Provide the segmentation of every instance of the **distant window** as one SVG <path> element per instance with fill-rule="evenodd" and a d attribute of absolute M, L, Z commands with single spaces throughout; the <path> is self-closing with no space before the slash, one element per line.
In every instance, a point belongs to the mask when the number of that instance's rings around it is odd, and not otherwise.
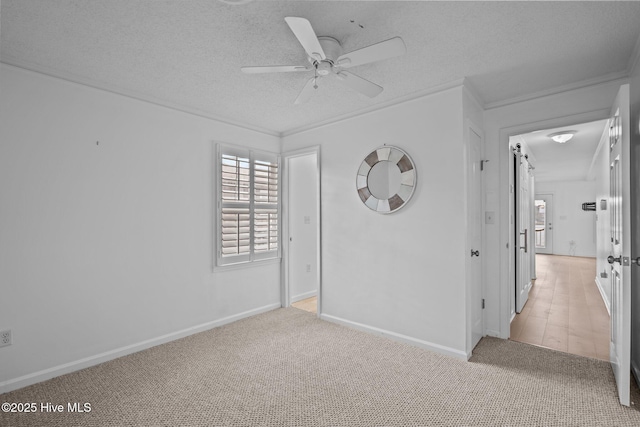
<path fill-rule="evenodd" d="M 280 258 L 280 246 L 279 157 L 274 154 L 244 149 L 237 147 L 219 145 L 217 160 L 218 164 L 217 233 L 217 266 L 241 263 L 247 263 L 267 259 Z"/>

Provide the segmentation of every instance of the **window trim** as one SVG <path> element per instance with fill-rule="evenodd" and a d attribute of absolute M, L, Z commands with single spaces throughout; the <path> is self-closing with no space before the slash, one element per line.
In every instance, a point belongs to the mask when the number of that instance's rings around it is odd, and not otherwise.
<path fill-rule="evenodd" d="M 214 261 L 213 265 L 214 270 L 236 268 L 280 262 L 282 257 L 282 174 L 281 155 L 278 153 L 218 142 L 216 146 L 214 164 L 214 174 L 215 190 L 214 197 L 215 217 L 213 234 L 214 238 Z M 222 210 L 225 205 L 229 206 L 234 202 L 223 202 L 222 197 L 222 155 L 228 155 L 249 158 L 249 169 L 250 195 L 248 204 L 244 203 L 249 208 L 250 222 L 249 253 L 224 257 L 222 255 Z M 255 250 L 255 211 L 264 208 L 277 208 L 277 227 L 278 231 L 277 242 L 277 249 L 257 252 Z M 275 161 L 278 168 L 277 197 L 276 203 L 265 203 L 255 202 L 255 161 Z"/>

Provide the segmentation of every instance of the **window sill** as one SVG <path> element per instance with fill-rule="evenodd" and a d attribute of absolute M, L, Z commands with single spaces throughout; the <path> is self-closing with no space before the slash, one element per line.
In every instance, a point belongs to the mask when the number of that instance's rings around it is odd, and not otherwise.
<path fill-rule="evenodd" d="M 262 260 L 248 261 L 229 264 L 219 266 L 214 264 L 213 271 L 214 273 L 227 271 L 240 270 L 249 268 L 281 263 L 281 256 L 276 258 L 271 258 Z"/>

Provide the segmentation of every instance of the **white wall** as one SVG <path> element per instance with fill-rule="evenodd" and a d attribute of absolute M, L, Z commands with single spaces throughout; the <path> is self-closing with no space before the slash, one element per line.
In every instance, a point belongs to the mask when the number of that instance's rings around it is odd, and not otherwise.
<path fill-rule="evenodd" d="M 596 257 L 596 212 L 582 210 L 582 203 L 596 201 L 596 181 L 576 180 L 574 181 L 536 181 L 536 194 L 553 194 L 552 218 L 553 228 L 552 240 L 553 254 L 586 257 Z"/>
<path fill-rule="evenodd" d="M 509 158 L 509 136 L 530 132 L 543 128 L 559 127 L 572 124 L 608 118 L 609 110 L 620 86 L 626 80 L 618 80 L 559 93 L 486 110 L 484 114 L 485 144 L 485 157 L 491 161 L 485 176 L 486 191 L 485 210 L 496 212 L 496 227 L 486 227 L 485 240 L 485 296 L 486 300 L 485 323 L 488 334 L 505 338 L 509 337 L 509 288 L 512 284 L 509 272 Z"/>
<path fill-rule="evenodd" d="M 466 234 L 463 225 L 466 221 L 464 187 L 462 87 L 458 87 L 381 110 L 282 138 L 284 151 L 317 145 L 321 145 L 322 235 L 322 302 L 323 318 L 386 334 L 460 357 L 466 357 L 465 276 L 464 266 Z M 395 145 L 407 152 L 415 162 L 418 177 L 415 193 L 407 206 L 389 216 L 373 212 L 362 203 L 356 191 L 356 174 L 361 162 L 371 151 L 384 144 Z"/>
<path fill-rule="evenodd" d="M 213 273 L 213 175 L 214 139 L 279 152 L 278 138 L 0 64 L 0 329 L 12 328 L 14 345 L 0 349 L 0 393 L 14 388 L 148 346 L 225 321 L 280 305 L 280 263 L 243 269 Z"/>

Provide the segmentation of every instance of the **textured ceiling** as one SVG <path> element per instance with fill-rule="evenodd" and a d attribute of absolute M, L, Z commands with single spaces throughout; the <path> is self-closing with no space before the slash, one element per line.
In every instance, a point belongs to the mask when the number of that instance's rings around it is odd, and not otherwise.
<path fill-rule="evenodd" d="M 117 0 L 101 1 L 41 0 L 2 0 L 0 61 L 220 119 L 280 134 L 384 105 L 466 78 L 488 106 L 537 92 L 601 78 L 626 76 L 640 35 L 640 2 L 371 2 L 257 1 L 233 5 L 216 0 L 188 1 Z M 346 52 L 396 36 L 403 37 L 408 50 L 405 56 L 349 69 L 386 89 L 373 100 L 339 85 L 325 78 L 311 100 L 305 105 L 292 105 L 311 73 L 247 75 L 240 72 L 240 66 L 306 64 L 304 51 L 285 22 L 285 16 L 307 17 L 318 34 L 338 38 Z"/>
<path fill-rule="evenodd" d="M 535 168 L 536 181 L 586 180 L 593 171 L 591 170 L 594 156 L 608 120 L 597 121 L 560 128 L 547 129 L 521 135 L 529 148 L 533 156 L 532 162 Z M 560 144 L 551 140 L 548 135 L 565 130 L 576 130 L 574 137 L 566 143 Z"/>

